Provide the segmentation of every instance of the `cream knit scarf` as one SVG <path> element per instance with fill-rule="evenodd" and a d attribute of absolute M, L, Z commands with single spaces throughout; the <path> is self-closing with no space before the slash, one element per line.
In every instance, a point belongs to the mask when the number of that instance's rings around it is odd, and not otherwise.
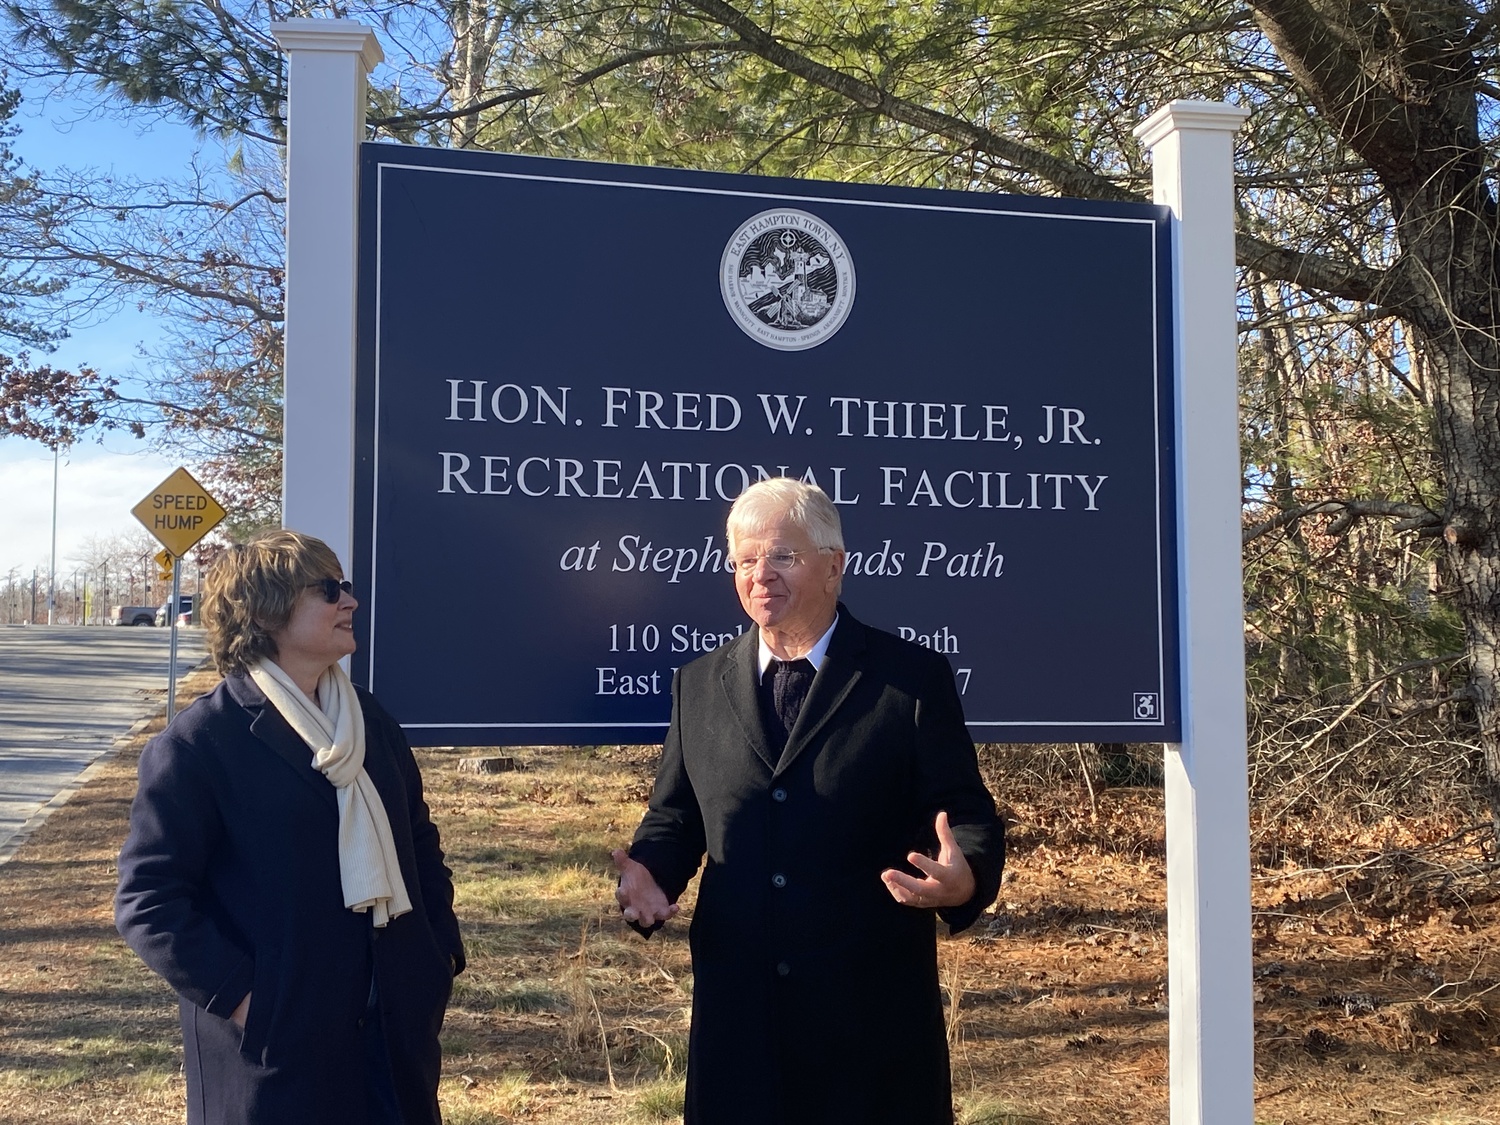
<path fill-rule="evenodd" d="M 251 678 L 313 752 L 312 765 L 335 786 L 339 816 L 338 849 L 345 906 L 357 912 L 374 911 L 373 924 L 383 928 L 390 919 L 412 910 L 403 880 L 386 809 L 376 787 L 364 769 L 365 733 L 363 716 L 353 685 L 340 665 L 334 664 L 318 679 L 317 703 L 307 697 L 282 668 L 270 660 L 263 660 L 250 669 Z"/>

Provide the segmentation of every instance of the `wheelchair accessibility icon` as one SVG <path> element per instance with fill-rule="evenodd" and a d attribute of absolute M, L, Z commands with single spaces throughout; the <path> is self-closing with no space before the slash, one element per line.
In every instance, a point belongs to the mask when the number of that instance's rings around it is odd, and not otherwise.
<path fill-rule="evenodd" d="M 1156 720 L 1158 716 L 1158 693 L 1134 693 L 1134 713 L 1137 720 L 1143 721 Z"/>

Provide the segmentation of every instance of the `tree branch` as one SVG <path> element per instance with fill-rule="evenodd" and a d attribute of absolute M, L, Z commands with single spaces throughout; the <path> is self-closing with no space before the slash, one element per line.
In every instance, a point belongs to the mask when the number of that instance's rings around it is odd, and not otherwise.
<path fill-rule="evenodd" d="M 1335 297 L 1383 307 L 1398 306 L 1411 297 L 1392 271 L 1371 268 L 1355 261 L 1337 259 L 1324 255 L 1297 251 L 1274 245 L 1250 234 L 1238 233 L 1235 240 L 1237 264 L 1255 271 L 1268 279 L 1282 281 L 1323 292 Z"/>
<path fill-rule="evenodd" d="M 1349 4 L 1338 0 L 1247 0 L 1261 28 L 1293 76 L 1350 147 L 1398 194 L 1411 194 L 1426 177 L 1443 167 L 1479 169 L 1481 141 L 1472 121 L 1474 86 L 1478 73 L 1475 57 L 1464 45 L 1463 18 L 1468 5 L 1432 5 L 1423 7 L 1416 25 L 1404 5 Z"/>
<path fill-rule="evenodd" d="M 678 0 L 735 32 L 745 48 L 794 75 L 843 96 L 862 107 L 1000 159 L 1022 171 L 1038 176 L 1066 195 L 1122 202 L 1148 202 L 1143 197 L 1084 167 L 998 135 L 972 123 L 908 102 L 860 79 L 828 67 L 790 49 L 723 0 Z M 1370 268 L 1355 262 L 1281 248 L 1246 233 L 1235 240 L 1238 262 L 1270 278 L 1320 290 L 1344 299 L 1380 305 L 1397 302 L 1407 294 L 1396 289 L 1391 271 Z"/>
<path fill-rule="evenodd" d="M 1291 73 L 1355 151 L 1383 173 L 1409 169 L 1410 157 L 1419 143 L 1413 132 L 1412 109 L 1391 96 L 1388 86 L 1377 78 L 1381 70 L 1378 59 L 1363 59 L 1345 47 L 1352 40 L 1375 50 L 1372 37 L 1359 35 L 1351 25 L 1361 11 L 1367 21 L 1378 19 L 1375 7 L 1335 4 L 1322 8 L 1305 0 L 1248 0 L 1259 25 Z"/>
<path fill-rule="evenodd" d="M 277 324 L 284 320 L 284 313 L 269 309 L 263 304 L 239 293 L 221 289 L 212 289 L 140 267 L 108 255 L 59 246 L 54 260 L 88 263 L 115 274 L 206 301 L 221 302 L 247 311 L 258 320 Z M 33 260 L 43 261 L 48 259 L 37 254 Z"/>
<path fill-rule="evenodd" d="M 265 445 L 280 448 L 280 440 L 266 433 L 238 426 L 223 419 L 221 414 L 208 408 L 190 406 L 162 399 L 137 398 L 111 392 L 108 400 L 132 405 L 153 406 L 169 412 L 184 414 L 197 419 L 216 430 L 231 432 Z"/>
<path fill-rule="evenodd" d="M 1333 517 L 1326 530 L 1329 535 L 1343 535 L 1359 518 L 1390 518 L 1396 520 L 1395 529 L 1399 531 L 1415 531 L 1424 536 L 1437 535 L 1442 528 L 1442 516 L 1422 506 L 1383 500 L 1350 500 L 1330 499 L 1286 510 L 1267 520 L 1244 529 L 1242 533 L 1242 546 L 1275 530 L 1292 525 L 1307 517 L 1318 515 L 1329 515 Z"/>
<path fill-rule="evenodd" d="M 737 53 L 750 51 L 749 45 L 742 42 L 717 40 L 706 40 L 631 51 L 565 80 L 565 86 L 576 88 L 585 85 L 618 69 L 646 60 L 709 51 Z M 452 110 L 423 112 L 367 120 L 367 126 L 389 128 L 436 123 L 470 117 L 499 106 L 539 96 L 546 92 L 545 87 L 529 87 L 499 94 Z"/>
<path fill-rule="evenodd" d="M 863 108 L 997 158 L 1052 185 L 1062 194 L 1097 200 L 1121 202 L 1147 202 L 1140 195 L 1079 164 L 1005 138 L 989 130 L 944 113 L 917 105 L 849 74 L 832 69 L 784 45 L 740 11 L 721 0 L 673 0 L 679 5 L 696 11 L 736 33 L 749 50 L 791 74 L 843 96 Z"/>

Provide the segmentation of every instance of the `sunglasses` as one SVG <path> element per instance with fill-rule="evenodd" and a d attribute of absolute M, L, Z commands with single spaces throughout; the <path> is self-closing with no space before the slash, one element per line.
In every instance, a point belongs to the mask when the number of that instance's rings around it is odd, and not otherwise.
<path fill-rule="evenodd" d="M 307 584 L 307 588 L 320 590 L 325 601 L 329 604 L 337 604 L 345 592 L 353 596 L 352 582 L 345 580 L 341 581 L 333 578 L 325 578 L 316 582 Z"/>

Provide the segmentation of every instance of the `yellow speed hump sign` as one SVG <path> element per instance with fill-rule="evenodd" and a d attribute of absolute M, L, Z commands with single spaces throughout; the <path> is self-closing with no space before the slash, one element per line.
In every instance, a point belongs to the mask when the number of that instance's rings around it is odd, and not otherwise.
<path fill-rule="evenodd" d="M 179 468 L 132 509 L 132 513 L 171 555 L 180 557 L 226 517 L 226 511 L 185 468 Z"/>

